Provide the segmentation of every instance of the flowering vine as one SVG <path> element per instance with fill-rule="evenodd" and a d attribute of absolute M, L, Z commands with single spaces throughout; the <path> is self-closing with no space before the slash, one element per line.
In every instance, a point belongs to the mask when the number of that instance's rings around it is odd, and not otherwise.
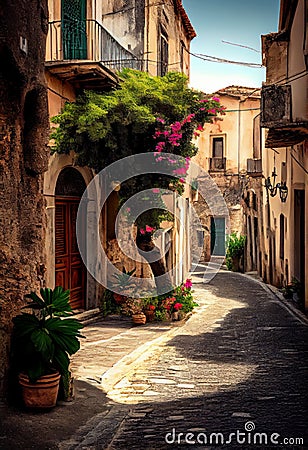
<path fill-rule="evenodd" d="M 156 120 L 157 124 L 153 138 L 157 142 L 155 146 L 154 157 L 155 155 L 156 162 L 167 161 L 172 165 L 175 165 L 173 172 L 176 179 L 173 183 L 176 190 L 181 194 L 184 189 L 183 185 L 184 185 L 190 163 L 190 157 L 186 156 L 181 166 L 170 156 L 162 156 L 161 153 L 177 153 L 175 148 L 180 146 L 185 132 L 189 131 L 189 126 L 192 125 L 194 129 L 192 133 L 192 137 L 197 138 L 204 129 L 204 123 L 210 121 L 218 114 L 225 114 L 225 107 L 220 104 L 220 99 L 214 95 L 211 99 L 201 99 L 197 101 L 198 105 L 198 108 L 196 112 L 188 114 L 182 121 L 176 121 L 168 125 L 163 117 L 157 117 Z"/>

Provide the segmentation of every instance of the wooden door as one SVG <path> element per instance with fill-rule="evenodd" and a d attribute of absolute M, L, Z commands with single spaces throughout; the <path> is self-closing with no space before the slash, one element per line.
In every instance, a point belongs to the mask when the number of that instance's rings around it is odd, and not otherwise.
<path fill-rule="evenodd" d="M 76 220 L 80 198 L 56 198 L 55 209 L 55 270 L 56 286 L 62 286 L 66 289 L 70 289 L 70 302 L 72 309 L 84 309 L 85 305 L 85 269 L 78 248 L 76 236 Z"/>

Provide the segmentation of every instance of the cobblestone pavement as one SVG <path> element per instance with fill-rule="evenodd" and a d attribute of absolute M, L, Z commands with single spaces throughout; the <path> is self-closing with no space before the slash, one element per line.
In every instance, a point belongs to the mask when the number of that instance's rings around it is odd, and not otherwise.
<path fill-rule="evenodd" d="M 175 328 L 142 352 L 142 359 L 128 370 L 125 376 L 116 376 L 107 386 L 107 396 L 112 406 L 106 413 L 96 416 L 69 440 L 61 443 L 60 449 L 96 449 L 100 450 L 190 448 L 264 448 L 303 449 L 308 447 L 294 439 L 305 439 L 307 411 L 307 322 L 300 320 L 283 307 L 270 291 L 263 289 L 261 284 L 240 274 L 222 271 L 208 284 L 203 284 L 197 275 L 194 279 L 195 295 L 200 306 L 195 314 L 180 328 Z M 108 375 L 113 376 L 112 368 Z"/>

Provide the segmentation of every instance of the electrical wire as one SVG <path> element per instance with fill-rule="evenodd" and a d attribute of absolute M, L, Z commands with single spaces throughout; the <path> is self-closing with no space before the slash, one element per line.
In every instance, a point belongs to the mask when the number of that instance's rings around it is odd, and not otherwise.
<path fill-rule="evenodd" d="M 262 64 L 246 62 L 237 61 L 225 59 L 203 54 L 199 54 L 193 53 L 189 51 L 185 48 L 185 49 L 190 55 L 202 60 L 204 60 L 210 62 L 222 63 L 239 65 L 254 68 L 261 68 L 265 67 Z"/>
<path fill-rule="evenodd" d="M 249 46 L 240 44 L 234 43 L 228 41 L 222 40 L 221 42 L 231 45 L 240 47 L 245 48 L 251 50 L 260 54 L 261 52 L 258 50 Z"/>

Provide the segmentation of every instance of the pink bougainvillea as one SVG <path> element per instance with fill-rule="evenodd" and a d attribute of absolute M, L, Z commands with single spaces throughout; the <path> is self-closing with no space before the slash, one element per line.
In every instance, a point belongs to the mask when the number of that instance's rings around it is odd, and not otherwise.
<path fill-rule="evenodd" d="M 185 289 L 186 288 L 190 288 L 192 287 L 192 283 L 191 279 L 187 279 L 184 284 Z"/>

